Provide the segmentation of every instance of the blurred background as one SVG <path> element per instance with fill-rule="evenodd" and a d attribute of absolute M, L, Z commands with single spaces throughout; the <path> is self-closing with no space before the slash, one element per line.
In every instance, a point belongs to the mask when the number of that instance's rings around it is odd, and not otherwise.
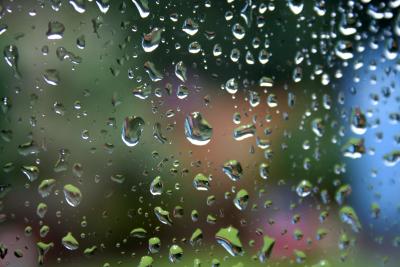
<path fill-rule="evenodd" d="M 0 138 L 0 266 L 150 266 L 146 259 L 154 266 L 261 266 L 398 266 L 400 238 L 399 219 L 400 206 L 399 185 L 400 138 L 399 71 L 400 1 L 248 0 L 155 1 L 9 0 L 0 3 L 0 44 L 4 59 L 0 67 L 0 95 L 1 99 Z M 192 143 L 185 135 L 185 119 L 194 112 L 199 112 L 212 128 L 208 143 L 200 146 Z M 240 247 L 241 255 L 234 256 L 216 240 L 216 233 L 228 227 L 238 230 L 238 240 L 225 238 L 226 246 Z M 242 170 L 240 180 L 234 181 L 222 170 L 231 159 L 239 162 Z M 196 190 L 192 181 L 199 172 L 208 177 L 209 190 Z M 162 181 L 162 194 L 151 194 L 151 184 L 159 176 Z M 168 212 L 168 225 L 154 213 L 156 207 Z M 162 243 L 158 252 L 149 249 L 149 243 L 156 236 Z M 190 240 L 196 229 L 202 229 L 200 241 L 193 245 Z M 123 142 L 126 131 L 137 139 L 137 144 Z M 265 236 L 274 239 L 273 249 L 263 248 Z M 131 126 L 130 116 L 141 117 L 143 124 Z M 238 127 L 248 127 L 243 137 L 237 137 Z M 175 245 L 182 249 L 182 255 L 170 254 Z"/>

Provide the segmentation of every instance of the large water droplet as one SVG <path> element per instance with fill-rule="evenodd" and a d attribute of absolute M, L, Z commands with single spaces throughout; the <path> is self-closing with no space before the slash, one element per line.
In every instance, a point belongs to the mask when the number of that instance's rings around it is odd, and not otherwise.
<path fill-rule="evenodd" d="M 198 28 L 199 28 L 198 24 L 193 20 L 191 18 L 187 18 L 184 22 L 183 27 L 182 25 L 182 30 L 189 35 L 193 36 L 194 35 L 198 32 Z"/>
<path fill-rule="evenodd" d="M 161 247 L 161 240 L 157 237 L 153 237 L 148 240 L 148 246 L 150 253 L 158 253 L 160 251 Z"/>
<path fill-rule="evenodd" d="M 40 195 L 44 198 L 49 196 L 51 192 L 55 185 L 56 181 L 55 179 L 45 179 L 47 180 L 43 180 L 38 187 L 38 191 Z"/>
<path fill-rule="evenodd" d="M 69 232 L 62 238 L 62 245 L 69 250 L 75 250 L 79 248 L 79 244 L 78 242 L 72 234 L 73 233 Z"/>
<path fill-rule="evenodd" d="M 232 32 L 234 36 L 237 40 L 240 40 L 244 38 L 245 34 L 245 29 L 241 24 L 237 23 L 235 23 L 232 27 Z"/>
<path fill-rule="evenodd" d="M 210 182 L 209 178 L 205 175 L 201 173 L 199 173 L 194 177 L 193 182 L 193 184 L 194 188 L 200 191 L 205 191 L 209 190 L 210 186 Z"/>
<path fill-rule="evenodd" d="M 218 243 L 225 248 L 227 252 L 229 252 L 232 256 L 236 256 L 244 254 L 243 253 L 243 248 L 240 240 L 238 235 L 239 231 L 235 228 L 232 226 L 230 226 L 226 228 L 222 228 L 216 233 L 215 237 Z"/>
<path fill-rule="evenodd" d="M 148 0 L 132 0 L 132 1 L 136 7 L 138 11 L 141 18 L 145 18 L 149 16 L 150 12 L 150 10 L 148 6 Z"/>
<path fill-rule="evenodd" d="M 187 78 L 186 74 L 187 70 L 187 69 L 183 62 L 181 61 L 179 61 L 175 66 L 175 74 L 182 82 L 186 82 Z"/>
<path fill-rule="evenodd" d="M 391 167 L 395 166 L 396 164 L 400 162 L 400 150 L 396 150 L 394 151 L 393 151 L 384 155 L 383 157 L 384 163 L 386 166 Z"/>
<path fill-rule="evenodd" d="M 138 267 L 152 267 L 154 262 L 154 259 L 150 256 L 143 256 L 140 261 Z"/>
<path fill-rule="evenodd" d="M 110 4 L 111 0 L 96 0 L 96 3 L 99 9 L 103 14 L 107 13 L 110 7 Z"/>
<path fill-rule="evenodd" d="M 186 137 L 192 144 L 200 146 L 208 144 L 210 142 L 212 135 L 212 128 L 210 124 L 204 119 L 200 113 L 201 112 L 192 112 L 186 117 L 185 122 L 185 135 Z"/>
<path fill-rule="evenodd" d="M 155 207 L 154 210 L 154 212 L 156 216 L 161 223 L 166 224 L 171 226 L 172 224 L 172 220 L 170 216 L 170 212 L 161 208 L 162 207 Z"/>
<path fill-rule="evenodd" d="M 235 160 L 228 160 L 223 166 L 223 171 L 230 179 L 234 181 L 238 181 L 241 177 L 243 173 L 243 171 L 240 162 L 239 162 Z"/>
<path fill-rule="evenodd" d="M 233 135 L 234 139 L 238 141 L 243 140 L 250 137 L 253 137 L 256 131 L 256 128 L 254 124 L 246 124 L 248 125 L 243 125 L 238 127 L 234 129 L 234 131 Z"/>
<path fill-rule="evenodd" d="M 364 139 L 356 138 L 352 138 L 347 141 L 347 142 L 342 148 L 343 155 L 346 157 L 352 158 L 354 159 L 359 158 L 363 157 L 362 156 L 365 152 Z"/>
<path fill-rule="evenodd" d="M 22 166 L 21 169 L 22 173 L 27 177 L 30 182 L 32 182 L 36 180 L 39 176 L 39 168 L 36 166 Z"/>
<path fill-rule="evenodd" d="M 145 34 L 142 38 L 142 47 L 145 52 L 151 52 L 158 48 L 159 45 L 161 40 L 161 36 L 163 29 L 161 28 L 153 28 L 151 32 L 147 34 Z"/>
<path fill-rule="evenodd" d="M 86 7 L 85 2 L 84 0 L 71 0 L 68 2 L 72 5 L 76 12 L 81 13 L 81 14 L 85 12 L 86 11 Z"/>
<path fill-rule="evenodd" d="M 65 32 L 65 27 L 61 22 L 55 21 L 50 21 L 48 24 L 48 29 L 46 33 L 48 39 L 51 40 L 58 40 L 63 38 L 64 30 Z"/>
<path fill-rule="evenodd" d="M 173 263 L 179 262 L 182 258 L 183 256 L 183 250 L 180 246 L 176 245 L 172 245 L 170 248 L 169 253 L 169 260 Z"/>
<path fill-rule="evenodd" d="M 17 46 L 13 45 L 9 45 L 5 46 L 3 53 L 4 58 L 7 64 L 13 69 L 15 78 L 16 77 L 20 77 L 20 74 L 18 68 L 18 63 L 19 55 Z"/>
<path fill-rule="evenodd" d="M 150 187 L 150 191 L 152 195 L 161 195 L 163 192 L 163 183 L 160 176 L 156 176 L 151 183 Z"/>
<path fill-rule="evenodd" d="M 144 64 L 144 68 L 152 82 L 157 82 L 163 79 L 163 75 L 157 70 L 154 64 L 155 63 L 149 62 L 151 61 L 146 61 Z"/>
<path fill-rule="evenodd" d="M 303 180 L 297 185 L 296 189 L 296 193 L 301 197 L 306 197 L 311 194 L 312 190 L 312 183 L 307 180 Z"/>
<path fill-rule="evenodd" d="M 263 238 L 263 244 L 259 252 L 258 251 L 258 255 L 260 262 L 264 263 L 268 259 L 269 259 L 272 252 L 273 248 L 275 244 L 275 239 L 265 235 Z"/>
<path fill-rule="evenodd" d="M 140 117 L 133 116 L 129 116 L 125 118 L 122 131 L 122 139 L 125 144 L 130 147 L 136 146 L 139 143 L 141 135 L 143 131 L 144 124 L 145 124 L 144 120 Z"/>
<path fill-rule="evenodd" d="M 304 3 L 303 0 L 288 0 L 288 5 L 293 14 L 297 15 L 301 13 L 302 12 L 304 7 Z"/>
<path fill-rule="evenodd" d="M 68 204 L 73 207 L 76 207 L 81 203 L 82 197 L 81 191 L 76 187 L 70 184 L 68 184 L 64 186 L 64 190 L 63 190 L 65 198 Z"/>
<path fill-rule="evenodd" d="M 352 228 L 354 232 L 358 232 L 362 229 L 361 224 L 357 215 L 352 207 L 349 206 L 345 206 L 341 208 L 339 212 L 340 217 L 343 222 L 349 224 Z"/>
<path fill-rule="evenodd" d="M 136 238 L 145 238 L 147 234 L 147 232 L 144 228 L 138 227 L 140 228 L 135 228 L 130 232 L 130 236 Z"/>
<path fill-rule="evenodd" d="M 225 89 L 226 89 L 228 93 L 233 94 L 235 94 L 238 90 L 238 83 L 235 78 L 232 78 L 228 80 L 225 85 Z"/>
<path fill-rule="evenodd" d="M 47 84 L 55 86 L 59 85 L 60 80 L 59 73 L 56 69 L 47 69 L 43 75 L 43 78 Z"/>
<path fill-rule="evenodd" d="M 240 189 L 242 190 L 238 191 L 233 201 L 234 205 L 240 210 L 242 211 L 245 210 L 248 204 L 249 196 L 248 192 L 244 189 Z"/>
<path fill-rule="evenodd" d="M 192 234 L 190 240 L 190 244 L 193 246 L 199 243 L 201 243 L 201 242 L 203 238 L 203 233 L 201 229 L 199 228 L 197 228 Z"/>

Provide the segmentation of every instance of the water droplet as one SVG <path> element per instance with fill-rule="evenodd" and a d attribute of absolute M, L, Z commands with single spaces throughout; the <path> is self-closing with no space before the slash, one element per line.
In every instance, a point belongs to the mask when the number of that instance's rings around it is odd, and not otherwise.
<path fill-rule="evenodd" d="M 17 46 L 13 45 L 9 45 L 5 46 L 3 53 L 4 58 L 7 64 L 13 69 L 15 78 L 16 77 L 20 77 L 18 66 L 19 55 Z"/>
<path fill-rule="evenodd" d="M 321 260 L 316 264 L 311 266 L 314 267 L 331 267 L 330 263 L 326 260 Z"/>
<path fill-rule="evenodd" d="M 161 40 L 161 36 L 163 29 L 161 28 L 153 28 L 150 33 L 146 34 L 142 37 L 142 47 L 145 52 L 151 52 L 158 48 L 159 45 Z"/>
<path fill-rule="evenodd" d="M 84 0 L 71 0 L 68 2 L 72 5 L 76 12 L 81 13 L 81 14 L 85 12 L 86 11 L 86 7 L 85 2 Z"/>
<path fill-rule="evenodd" d="M 200 146 L 208 144 L 210 142 L 212 135 L 212 128 L 210 124 L 203 118 L 200 112 L 192 112 L 186 117 L 185 122 L 185 135 L 186 137 L 192 144 Z"/>
<path fill-rule="evenodd" d="M 81 35 L 77 38 L 76 43 L 77 47 L 80 49 L 84 49 L 86 45 L 85 35 Z"/>
<path fill-rule="evenodd" d="M 270 108 L 274 108 L 278 106 L 278 102 L 277 98 L 275 94 L 272 93 L 268 95 L 267 100 L 267 104 Z"/>
<path fill-rule="evenodd" d="M 107 13 L 110 7 L 110 1 L 112 0 L 96 0 L 96 3 L 99 9 L 103 14 Z"/>
<path fill-rule="evenodd" d="M 273 79 L 269 77 L 263 76 L 259 81 L 260 88 L 261 87 L 271 87 L 275 84 L 274 83 Z"/>
<path fill-rule="evenodd" d="M 245 29 L 241 24 L 237 23 L 235 23 L 232 27 L 232 32 L 234 37 L 238 40 L 240 40 L 244 38 L 245 34 Z"/>
<path fill-rule="evenodd" d="M 90 247 L 84 249 L 84 252 L 83 252 L 85 256 L 93 256 L 97 250 L 97 246 L 94 245 Z"/>
<path fill-rule="evenodd" d="M 240 210 L 242 211 L 245 210 L 248 204 L 249 196 L 248 192 L 244 189 L 240 189 L 242 190 L 238 191 L 233 201 L 234 205 Z"/>
<path fill-rule="evenodd" d="M 294 68 L 292 77 L 294 82 L 296 83 L 301 81 L 303 76 L 303 71 L 301 67 L 298 66 Z"/>
<path fill-rule="evenodd" d="M 296 250 L 293 250 L 294 255 L 296 259 L 296 262 L 300 264 L 304 263 L 306 260 L 307 256 L 303 251 L 295 249 Z"/>
<path fill-rule="evenodd" d="M 153 258 L 150 256 L 143 256 L 140 261 L 138 267 L 152 267 L 154 262 Z"/>
<path fill-rule="evenodd" d="M 293 14 L 298 15 L 302 12 L 304 7 L 304 3 L 303 0 L 288 0 L 288 5 Z"/>
<path fill-rule="evenodd" d="M 243 172 L 240 162 L 239 162 L 235 160 L 228 160 L 223 166 L 223 171 L 232 181 L 236 181 L 240 180 L 241 176 L 242 176 Z"/>
<path fill-rule="evenodd" d="M 183 27 L 182 25 L 182 30 L 189 35 L 194 36 L 198 31 L 199 26 L 195 21 L 190 18 L 187 18 L 184 22 Z"/>
<path fill-rule="evenodd" d="M 170 248 L 169 253 L 169 260 L 173 263 L 179 262 L 182 258 L 183 256 L 183 250 L 180 246 L 176 245 L 172 245 Z"/>
<path fill-rule="evenodd" d="M 231 58 L 232 62 L 238 62 L 238 61 L 240 58 L 240 50 L 236 48 L 233 48 L 231 51 L 230 56 L 230 60 Z"/>
<path fill-rule="evenodd" d="M 39 217 L 39 218 L 43 219 L 45 215 L 46 214 L 48 209 L 46 204 L 44 203 L 39 203 L 37 207 L 37 208 L 36 212 Z"/>
<path fill-rule="evenodd" d="M 195 41 L 189 44 L 188 49 L 189 53 L 194 54 L 196 54 L 200 52 L 201 50 L 201 46 L 199 42 Z"/>
<path fill-rule="evenodd" d="M 296 193 L 301 197 L 306 197 L 311 194 L 312 190 L 312 183 L 307 180 L 303 180 L 297 185 L 296 189 Z"/>
<path fill-rule="evenodd" d="M 354 138 L 352 138 L 347 141 L 347 142 L 342 148 L 343 155 L 346 157 L 348 157 L 354 159 L 361 158 L 362 156 L 365 152 L 364 139 Z"/>
<path fill-rule="evenodd" d="M 259 167 L 259 171 L 260 177 L 264 179 L 268 179 L 269 177 L 269 164 L 265 163 L 261 163 Z"/>
<path fill-rule="evenodd" d="M 150 253 L 158 253 L 160 251 L 161 247 L 161 240 L 157 237 L 153 237 L 148 240 L 148 246 Z"/>
<path fill-rule="evenodd" d="M 196 190 L 201 191 L 205 191 L 209 190 L 210 186 L 210 182 L 209 178 L 205 175 L 201 173 L 199 173 L 194 177 L 193 181 L 193 185 Z"/>
<path fill-rule="evenodd" d="M 221 45 L 217 43 L 217 44 L 214 45 L 213 50 L 213 55 L 216 57 L 220 56 L 222 53 L 222 47 Z"/>
<path fill-rule="evenodd" d="M 235 78 L 232 78 L 228 80 L 225 85 L 225 89 L 226 89 L 228 93 L 233 94 L 235 94 L 238 90 L 238 83 Z"/>
<path fill-rule="evenodd" d="M 348 206 L 345 206 L 340 209 L 339 214 L 342 221 L 343 222 L 349 224 L 352 228 L 354 232 L 358 232 L 362 229 L 361 224 L 357 215 L 352 207 Z"/>
<path fill-rule="evenodd" d="M 179 85 L 177 91 L 177 93 L 176 94 L 179 99 L 185 99 L 189 94 L 189 89 L 184 85 Z"/>
<path fill-rule="evenodd" d="M 160 81 L 163 79 L 163 75 L 157 70 L 154 64 L 155 63 L 149 62 L 151 61 L 146 61 L 144 64 L 144 68 L 146 72 L 151 80 L 151 81 L 156 82 Z"/>
<path fill-rule="evenodd" d="M 140 238 L 145 238 L 147 234 L 147 231 L 143 228 L 136 228 L 132 230 L 131 229 L 130 235 L 131 237 Z"/>
<path fill-rule="evenodd" d="M 150 10 L 148 6 L 148 0 L 132 0 L 132 1 L 136 7 L 138 11 L 141 18 L 145 18 L 149 16 L 150 12 Z"/>
<path fill-rule="evenodd" d="M 43 225 L 40 229 L 39 233 L 42 238 L 46 237 L 50 230 L 50 227 L 46 225 Z"/>
<path fill-rule="evenodd" d="M 153 137 L 162 144 L 166 143 L 167 141 L 166 137 L 164 137 L 164 136 L 161 129 L 161 124 L 157 122 L 157 123 L 154 124 L 153 129 Z"/>
<path fill-rule="evenodd" d="M 47 179 L 42 181 L 38 187 L 38 191 L 42 198 L 48 197 L 53 189 L 55 185 L 56 181 L 55 179 Z"/>
<path fill-rule="evenodd" d="M 260 97 L 258 92 L 254 91 L 251 91 L 250 89 L 249 94 L 249 102 L 251 107 L 255 107 L 259 105 L 260 103 Z"/>
<path fill-rule="evenodd" d="M 252 137 L 254 136 L 256 132 L 256 128 L 254 124 L 246 124 L 248 125 L 243 125 L 238 127 L 234 129 L 234 131 L 233 135 L 234 139 L 238 141 L 243 140 L 247 138 Z"/>
<path fill-rule="evenodd" d="M 65 27 L 61 22 L 55 21 L 50 21 L 48 24 L 48 29 L 46 33 L 48 39 L 51 40 L 58 40 L 63 38 L 64 30 L 65 32 Z"/>
<path fill-rule="evenodd" d="M 166 224 L 171 226 L 172 225 L 172 221 L 170 216 L 170 212 L 161 208 L 162 207 L 155 207 L 154 210 L 154 212 L 156 216 L 161 223 Z"/>
<path fill-rule="evenodd" d="M 187 73 L 187 69 L 183 62 L 181 61 L 179 61 L 175 66 L 175 74 L 182 82 L 186 82 L 187 78 L 186 73 Z"/>
<path fill-rule="evenodd" d="M 163 183 L 160 176 L 156 176 L 151 183 L 150 187 L 150 191 L 152 195 L 161 195 L 163 192 Z"/>
<path fill-rule="evenodd" d="M 137 87 L 132 89 L 132 92 L 134 96 L 140 99 L 144 100 L 148 98 L 151 94 L 151 87 L 146 85 L 141 85 Z"/>
<path fill-rule="evenodd" d="M 394 150 L 396 151 L 393 151 L 384 155 L 383 157 L 384 163 L 386 166 L 391 167 L 395 166 L 399 161 L 400 163 L 400 151 L 398 150 Z"/>
<path fill-rule="evenodd" d="M 325 126 L 324 128 L 323 120 L 321 118 L 317 118 L 312 121 L 312 130 L 318 137 L 322 137 L 325 131 Z"/>
<path fill-rule="evenodd" d="M 22 166 L 21 169 L 22 173 L 27 177 L 30 182 L 32 182 L 36 180 L 39 176 L 39 168 L 36 166 Z"/>
<path fill-rule="evenodd" d="M 335 48 L 335 52 L 338 57 L 344 60 L 347 60 L 353 58 L 354 54 L 353 53 L 353 45 L 351 41 L 347 41 L 341 40 L 339 41 L 338 41 Z"/>
<path fill-rule="evenodd" d="M 341 205 L 344 203 L 346 197 L 348 197 L 351 193 L 352 190 L 350 185 L 342 185 L 337 191 L 335 195 L 335 199 L 338 204 Z"/>
<path fill-rule="evenodd" d="M 192 234 L 190 239 L 190 243 L 193 247 L 194 246 L 197 244 L 201 243 L 201 242 L 203 238 L 203 233 L 201 229 L 199 228 L 197 228 Z"/>
<path fill-rule="evenodd" d="M 47 69 L 43 75 L 43 78 L 47 84 L 55 86 L 59 85 L 60 80 L 59 73 L 57 70 L 53 69 Z"/>
<path fill-rule="evenodd" d="M 82 199 L 82 195 L 80 189 L 70 184 L 68 184 L 64 186 L 64 190 L 63 190 L 65 198 L 68 204 L 73 207 L 77 207 L 80 203 Z"/>
<path fill-rule="evenodd" d="M 275 244 L 275 239 L 265 235 L 263 238 L 263 244 L 259 252 L 258 253 L 258 257 L 260 261 L 260 262 L 264 263 L 268 259 L 269 259 L 272 252 L 273 248 Z"/>
<path fill-rule="evenodd" d="M 239 238 L 239 231 L 235 228 L 232 226 L 230 226 L 226 228 L 222 228 L 216 233 L 215 237 L 217 241 L 221 246 L 225 248 L 227 252 L 229 252 L 232 256 L 236 256 L 244 254 L 243 253 L 243 248 L 241 242 Z"/>
<path fill-rule="evenodd" d="M 125 144 L 129 147 L 131 147 L 135 146 L 139 143 L 141 135 L 143 131 L 143 128 L 145 124 L 144 120 L 140 117 L 133 116 L 129 116 L 125 118 L 122 131 L 122 139 Z"/>
<path fill-rule="evenodd" d="M 78 242 L 72 234 L 73 233 L 69 232 L 62 238 L 62 245 L 69 250 L 75 250 L 79 248 L 79 244 Z"/>
<path fill-rule="evenodd" d="M 44 263 L 44 258 L 47 253 L 50 249 L 54 247 L 54 243 L 52 242 L 49 243 L 37 242 L 38 256 L 38 263 L 39 265 L 43 265 Z"/>

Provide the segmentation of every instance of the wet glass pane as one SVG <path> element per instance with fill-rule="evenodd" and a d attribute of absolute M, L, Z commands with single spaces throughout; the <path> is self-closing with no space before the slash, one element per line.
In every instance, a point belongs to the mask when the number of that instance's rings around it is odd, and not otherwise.
<path fill-rule="evenodd" d="M 400 1 L 350 0 L 112 0 L 5 0 L 0 2 L 0 52 L 4 53 L 0 65 L 0 266 L 14 267 L 53 266 L 142 266 L 279 266 L 342 267 L 381 266 L 398 267 L 400 260 L 400 163 L 400 64 L 399 49 L 400 27 Z"/>

